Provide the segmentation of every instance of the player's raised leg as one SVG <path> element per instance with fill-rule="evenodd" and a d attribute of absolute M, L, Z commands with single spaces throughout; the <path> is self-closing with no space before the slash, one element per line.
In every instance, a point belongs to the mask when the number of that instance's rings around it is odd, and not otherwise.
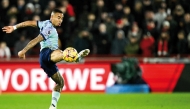
<path fill-rule="evenodd" d="M 54 50 L 51 54 L 51 58 L 50 56 L 51 60 L 52 61 L 56 63 L 59 62 L 63 60 L 63 51 L 61 50 Z"/>
<path fill-rule="evenodd" d="M 59 72 L 55 73 L 55 74 L 51 76 L 52 80 L 56 83 L 56 85 L 53 91 L 52 92 L 52 99 L 51 104 L 49 109 L 56 109 L 58 100 L 59 100 L 60 96 L 60 92 L 61 92 L 64 85 L 64 80 L 62 76 L 61 76 Z M 56 63 L 59 62 L 63 60 L 63 51 L 59 50 L 55 50 L 51 53 L 50 57 L 51 61 Z M 84 49 L 86 50 L 81 50 L 83 51 L 79 52 L 77 56 L 79 56 L 76 58 L 76 62 L 77 62 L 83 57 L 87 56 L 90 52 L 90 50 L 88 49 Z"/>
<path fill-rule="evenodd" d="M 51 61 L 56 62 L 54 63 L 59 62 L 63 60 L 63 51 L 59 50 L 56 50 L 52 52 L 51 55 Z M 80 59 L 86 56 L 90 53 L 90 50 L 89 49 L 85 49 L 83 50 L 78 53 L 78 57 L 76 58 L 76 62 L 80 61 Z"/>
<path fill-rule="evenodd" d="M 53 90 L 52 93 L 52 99 L 51 104 L 49 109 L 56 109 L 58 100 L 59 100 L 60 96 L 60 94 L 64 85 L 64 80 L 62 76 L 61 76 L 59 72 L 55 73 L 55 74 L 51 76 L 51 78 L 56 84 L 56 85 Z"/>

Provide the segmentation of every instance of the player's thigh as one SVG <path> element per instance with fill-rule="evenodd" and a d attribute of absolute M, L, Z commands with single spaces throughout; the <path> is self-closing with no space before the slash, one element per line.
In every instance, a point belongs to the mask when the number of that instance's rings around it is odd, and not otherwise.
<path fill-rule="evenodd" d="M 51 53 L 50 57 L 51 55 L 51 61 L 56 62 L 54 63 L 59 62 L 63 60 L 63 52 L 60 50 L 55 50 Z"/>
<path fill-rule="evenodd" d="M 64 85 L 64 80 L 60 73 L 58 72 L 56 73 L 55 74 L 51 76 L 52 80 L 57 84 L 62 85 Z"/>

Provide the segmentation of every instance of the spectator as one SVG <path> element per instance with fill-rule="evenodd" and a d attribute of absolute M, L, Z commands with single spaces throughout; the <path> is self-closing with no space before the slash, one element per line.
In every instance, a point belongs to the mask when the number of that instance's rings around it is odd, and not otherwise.
<path fill-rule="evenodd" d="M 142 28 L 143 22 L 142 24 L 142 20 L 144 20 L 144 15 L 142 3 L 140 1 L 136 1 L 134 6 L 134 10 L 133 8 L 134 12 L 133 10 L 134 19 L 137 23 L 140 28 Z"/>
<path fill-rule="evenodd" d="M 115 6 L 115 11 L 113 13 L 113 17 L 115 21 L 117 21 L 121 19 L 124 13 L 123 12 L 123 5 L 120 3 L 116 3 Z"/>
<path fill-rule="evenodd" d="M 89 32 L 91 32 L 93 34 L 97 28 L 97 24 L 98 25 L 96 21 L 96 17 L 95 14 L 91 13 L 89 13 L 85 16 L 86 15 L 81 16 L 80 20 L 79 18 L 80 22 L 79 20 L 79 25 L 78 29 L 83 29 L 84 27 L 88 28 Z"/>
<path fill-rule="evenodd" d="M 17 7 L 18 11 L 18 15 L 17 19 L 18 17 L 18 22 L 20 22 L 24 21 L 25 16 L 25 12 L 26 4 L 25 0 L 17 0 Z"/>
<path fill-rule="evenodd" d="M 93 38 L 91 34 L 86 30 L 82 30 L 82 32 L 81 30 L 78 36 L 78 37 L 75 38 L 74 43 L 75 44 L 73 44 L 75 49 L 78 51 L 80 51 L 84 49 L 90 49 L 91 53 L 93 52 L 93 41 L 92 43 L 93 39 L 91 38 Z"/>
<path fill-rule="evenodd" d="M 154 11 L 154 9 L 153 0 L 142 0 L 143 6 L 144 11 Z"/>
<path fill-rule="evenodd" d="M 26 39 L 25 35 L 21 35 L 20 39 L 15 43 L 14 50 L 14 55 L 17 56 L 18 52 L 21 50 L 28 44 L 29 40 L 27 39 Z M 32 52 L 30 50 L 29 53 L 28 51 L 26 55 L 28 55 Z"/>
<path fill-rule="evenodd" d="M 14 47 L 15 41 L 19 39 L 19 32 L 17 31 L 15 31 L 11 34 L 5 34 L 3 38 L 3 41 L 7 43 L 5 44 L 10 48 L 12 49 Z M 15 16 L 11 16 L 9 20 L 8 26 L 9 25 L 15 25 L 17 22 L 17 18 Z"/>
<path fill-rule="evenodd" d="M 134 20 L 134 16 L 131 14 L 131 10 L 129 6 L 125 6 L 123 9 L 123 17 L 126 17 L 131 25 L 132 23 L 133 25 Z"/>
<path fill-rule="evenodd" d="M 104 1 L 102 0 L 97 0 L 97 5 L 95 9 L 97 10 L 94 12 L 93 12 L 95 15 L 96 16 L 94 28 L 95 26 L 96 30 L 101 23 L 105 23 L 106 21 L 107 15 L 108 17 L 107 9 L 105 8 Z"/>
<path fill-rule="evenodd" d="M 66 9 L 62 12 L 64 12 L 64 17 L 62 26 L 64 26 L 64 30 L 66 30 L 66 32 L 69 32 L 63 35 L 68 39 L 65 40 L 71 40 L 69 39 L 70 35 L 65 35 L 68 34 L 72 34 L 73 32 L 73 30 L 75 30 L 76 23 L 75 22 L 76 17 L 73 5 L 72 6 L 69 2 L 69 0 L 62 0 L 61 3 L 62 7 L 63 7 Z M 65 26 L 63 25 L 66 24 Z M 64 42 L 63 39 L 62 41 Z"/>
<path fill-rule="evenodd" d="M 2 0 L 1 3 L 0 11 L 1 21 L 2 22 L 5 24 L 8 24 L 9 20 L 9 16 L 8 18 L 7 13 L 10 8 L 10 4 L 9 0 Z"/>
<path fill-rule="evenodd" d="M 154 38 L 154 39 L 158 39 L 158 32 L 156 26 L 156 20 L 155 22 L 154 17 L 155 15 L 153 11 L 146 11 L 145 16 L 145 18 L 143 22 L 143 31 L 149 31 L 150 33 Z"/>
<path fill-rule="evenodd" d="M 122 29 L 125 33 L 126 37 L 128 33 L 130 31 L 131 27 L 133 24 L 132 25 L 127 17 L 122 17 L 121 20 Z M 120 21 L 120 20 L 119 19 L 119 21 Z"/>
<path fill-rule="evenodd" d="M 23 12 L 25 8 L 25 0 L 17 0 L 17 9 L 20 11 L 18 12 Z"/>
<path fill-rule="evenodd" d="M 88 16 L 88 21 L 87 22 L 85 21 L 87 24 L 88 29 L 92 32 L 95 30 L 95 22 L 96 16 L 92 13 L 88 14 L 87 18 Z"/>
<path fill-rule="evenodd" d="M 104 23 L 101 23 L 99 26 L 98 33 L 94 34 L 93 37 L 94 35 L 94 40 L 96 47 L 97 51 L 94 53 L 99 54 L 109 54 L 110 52 L 110 45 L 109 38 L 109 34 L 107 33 L 106 26 Z"/>
<path fill-rule="evenodd" d="M 168 6 L 169 6 L 171 10 L 175 10 L 176 5 L 180 2 L 177 0 L 168 0 L 167 3 L 168 1 Z"/>
<path fill-rule="evenodd" d="M 138 26 L 136 22 L 135 21 L 132 25 L 132 27 L 129 31 L 127 36 L 129 37 L 127 37 L 128 39 L 132 36 L 136 37 L 139 41 L 140 40 L 142 35 L 142 31 Z"/>
<path fill-rule="evenodd" d="M 169 54 L 169 34 L 166 32 L 162 32 L 158 41 L 157 46 L 158 47 L 157 54 L 159 56 L 168 56 Z"/>
<path fill-rule="evenodd" d="M 71 38 L 73 32 L 74 35 L 75 31 L 72 31 L 76 29 L 71 29 L 71 26 L 73 25 L 70 25 L 68 13 L 67 15 L 66 11 L 66 7 L 65 6 L 61 6 L 60 9 L 64 14 L 64 16 L 62 24 L 60 27 L 57 27 L 57 31 L 59 35 L 60 40 L 62 44 L 62 47 L 60 48 L 64 48 L 67 47 L 69 41 L 72 37 Z"/>
<path fill-rule="evenodd" d="M 106 12 L 102 12 L 100 18 L 98 22 L 103 23 L 105 23 L 107 16 L 108 18 L 108 13 Z"/>
<path fill-rule="evenodd" d="M 11 53 L 9 48 L 6 44 L 6 42 L 0 42 L 0 58 L 10 58 L 11 57 Z"/>
<path fill-rule="evenodd" d="M 125 53 L 128 55 L 138 55 L 139 53 L 140 48 L 139 43 L 139 38 L 137 36 L 133 35 L 129 36 L 129 43 L 124 47 L 125 49 Z"/>
<path fill-rule="evenodd" d="M 44 10 L 43 13 L 42 20 L 49 19 L 50 15 L 52 11 L 56 6 L 56 2 L 52 0 L 50 0 L 48 3 L 48 4 Z"/>
<path fill-rule="evenodd" d="M 104 0 L 97 0 L 95 5 L 94 3 L 92 6 L 92 11 L 90 12 L 94 13 L 97 18 L 97 19 L 101 17 L 101 13 L 104 12 L 108 11 L 107 10 L 105 6 L 105 4 Z"/>
<path fill-rule="evenodd" d="M 125 45 L 126 47 L 127 41 L 123 30 L 118 30 L 116 34 L 116 36 L 114 40 L 112 41 L 111 48 L 111 54 L 116 55 L 124 55 L 125 54 L 124 49 Z"/>
<path fill-rule="evenodd" d="M 39 19 L 41 19 L 39 15 L 35 14 L 32 19 L 32 20 L 39 21 L 41 20 Z"/>
<path fill-rule="evenodd" d="M 7 24 L 12 26 L 16 24 L 17 22 L 17 18 L 15 16 L 11 16 L 9 20 L 9 24 Z"/>
<path fill-rule="evenodd" d="M 130 6 L 130 8 L 132 8 L 134 4 L 135 0 L 120 0 L 122 5 L 125 6 Z"/>
<path fill-rule="evenodd" d="M 14 6 L 10 7 L 11 8 L 7 11 L 7 15 L 10 17 L 15 16 L 17 16 L 18 12 L 17 8 Z"/>
<path fill-rule="evenodd" d="M 183 17 L 185 12 L 184 11 L 183 7 L 179 4 L 175 6 L 175 9 L 173 13 L 174 19 L 177 23 L 178 21 L 178 30 L 180 30 L 180 22 Z"/>
<path fill-rule="evenodd" d="M 34 12 L 34 14 L 39 15 L 41 14 L 41 6 L 37 3 L 33 6 L 35 7 Z"/>
<path fill-rule="evenodd" d="M 154 48 L 155 42 L 154 38 L 152 37 L 150 33 L 145 33 L 147 34 L 144 34 L 142 39 L 140 43 L 140 47 L 142 52 L 142 56 L 147 57 L 152 57 L 154 52 Z"/>
<path fill-rule="evenodd" d="M 171 33 L 178 34 L 174 32 L 178 31 L 177 30 L 177 22 L 174 20 L 172 15 L 167 15 L 166 20 L 167 21 L 168 21 L 170 25 L 170 30 L 173 32 Z"/>
<path fill-rule="evenodd" d="M 75 22 L 76 17 L 73 5 L 69 3 L 69 0 L 62 0 L 62 3 L 61 3 L 64 8 L 65 6 L 66 11 L 65 9 L 65 13 L 64 16 L 65 14 L 67 18 L 66 19 L 64 18 L 63 22 L 65 23 L 66 20 L 67 22 L 67 26 L 66 26 L 68 34 L 72 34 L 73 30 L 75 30 L 76 23 Z M 63 23 L 62 25 L 64 25 Z"/>
<path fill-rule="evenodd" d="M 176 43 L 178 39 L 177 38 L 178 29 L 177 28 L 177 22 L 174 20 L 172 15 L 168 15 L 166 18 L 166 22 L 165 20 L 163 23 L 162 31 L 166 31 L 169 32 L 170 36 L 171 46 L 171 53 L 176 54 L 177 53 L 176 48 Z M 169 23 L 167 23 L 168 20 Z"/>
<path fill-rule="evenodd" d="M 55 9 L 56 7 L 56 2 L 53 0 L 49 0 L 47 8 L 51 11 Z"/>
<path fill-rule="evenodd" d="M 177 52 L 178 56 L 182 56 L 181 55 L 187 54 L 189 49 L 188 48 L 188 42 L 185 35 L 184 31 L 179 31 L 178 34 L 178 40 L 176 44 L 177 46 Z"/>
<path fill-rule="evenodd" d="M 177 32 L 179 31 L 176 31 L 172 30 L 172 28 L 170 25 L 170 22 L 166 20 L 165 20 L 162 25 L 161 33 L 162 32 L 167 32 L 169 34 L 170 38 L 169 37 L 170 47 L 170 53 L 171 53 L 174 54 L 172 53 L 176 54 L 176 48 L 177 36 Z M 174 26 L 173 28 L 174 29 Z"/>
<path fill-rule="evenodd" d="M 95 15 L 93 13 L 89 13 L 87 12 L 85 13 L 84 13 L 80 16 L 79 21 L 79 29 L 81 29 L 85 27 L 88 27 L 90 31 L 92 27 L 93 27 L 95 19 L 96 19 Z"/>
<path fill-rule="evenodd" d="M 188 48 L 188 50 L 190 50 L 190 32 L 187 36 Z M 190 51 L 189 51 L 189 52 L 190 52 Z"/>
<path fill-rule="evenodd" d="M 159 7 L 158 11 L 155 15 L 154 18 L 157 23 L 157 30 L 159 31 L 161 28 L 162 24 L 164 21 L 167 15 L 165 8 L 161 7 Z"/>
<path fill-rule="evenodd" d="M 115 35 L 116 34 L 118 30 L 123 30 L 125 34 L 126 37 L 129 30 L 130 25 L 129 24 L 128 19 L 124 18 L 123 18 L 118 20 L 117 19 L 116 24 L 113 30 L 113 34 Z M 115 37 L 114 35 L 113 40 Z"/>
<path fill-rule="evenodd" d="M 180 26 L 183 31 L 184 29 L 185 35 L 186 37 L 190 31 L 190 13 L 186 13 L 180 23 Z"/>
<path fill-rule="evenodd" d="M 170 23 L 167 21 L 163 21 L 161 31 L 164 32 L 170 32 Z"/>
<path fill-rule="evenodd" d="M 188 0 L 181 0 L 179 1 L 182 6 L 183 7 L 185 12 L 190 12 L 190 6 L 189 8 L 190 4 Z"/>
<path fill-rule="evenodd" d="M 27 34 L 27 39 L 32 39 L 36 37 L 39 33 L 39 29 L 37 28 L 31 27 L 29 27 L 24 30 L 27 30 L 21 33 L 26 34 Z M 36 21 L 40 21 L 41 20 L 39 15 L 33 15 L 33 16 L 32 20 Z"/>
<path fill-rule="evenodd" d="M 109 41 L 115 40 L 114 39 L 115 35 L 114 32 L 115 34 L 114 30 L 116 25 L 114 20 L 113 19 L 112 15 L 108 14 L 107 18 L 106 16 L 105 24 L 107 29 L 107 33 L 108 33 L 110 37 L 109 36 Z"/>
<path fill-rule="evenodd" d="M 31 20 L 34 14 L 35 10 L 35 8 L 33 4 L 32 3 L 28 3 L 26 4 L 25 13 L 24 20 Z"/>
<path fill-rule="evenodd" d="M 62 0 L 62 6 L 66 7 L 66 11 L 69 16 L 69 20 L 72 22 L 75 21 L 75 14 L 73 6 L 70 4 L 68 0 Z"/>

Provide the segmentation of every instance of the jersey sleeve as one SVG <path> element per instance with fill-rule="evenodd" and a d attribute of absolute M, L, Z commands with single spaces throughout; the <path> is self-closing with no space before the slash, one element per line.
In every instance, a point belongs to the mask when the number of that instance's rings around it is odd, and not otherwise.
<path fill-rule="evenodd" d="M 51 28 L 48 21 L 37 21 L 37 25 L 40 31 L 40 33 L 43 37 L 45 41 L 49 36 L 51 32 Z"/>
<path fill-rule="evenodd" d="M 38 29 L 41 29 L 44 21 L 37 21 L 37 25 Z"/>
<path fill-rule="evenodd" d="M 47 26 L 48 27 L 42 27 L 41 30 L 40 34 L 43 36 L 44 40 L 48 39 L 48 38 L 51 33 L 51 28 Z"/>

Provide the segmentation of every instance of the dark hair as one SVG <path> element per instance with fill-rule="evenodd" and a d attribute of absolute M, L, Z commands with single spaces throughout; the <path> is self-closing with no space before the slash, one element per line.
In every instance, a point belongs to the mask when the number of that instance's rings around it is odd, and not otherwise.
<path fill-rule="evenodd" d="M 184 36 L 185 32 L 182 30 L 181 30 L 177 33 L 179 34 L 183 34 Z"/>
<path fill-rule="evenodd" d="M 62 13 L 63 15 L 63 12 L 61 10 L 56 8 L 57 9 L 55 9 L 51 12 L 56 13 Z"/>

